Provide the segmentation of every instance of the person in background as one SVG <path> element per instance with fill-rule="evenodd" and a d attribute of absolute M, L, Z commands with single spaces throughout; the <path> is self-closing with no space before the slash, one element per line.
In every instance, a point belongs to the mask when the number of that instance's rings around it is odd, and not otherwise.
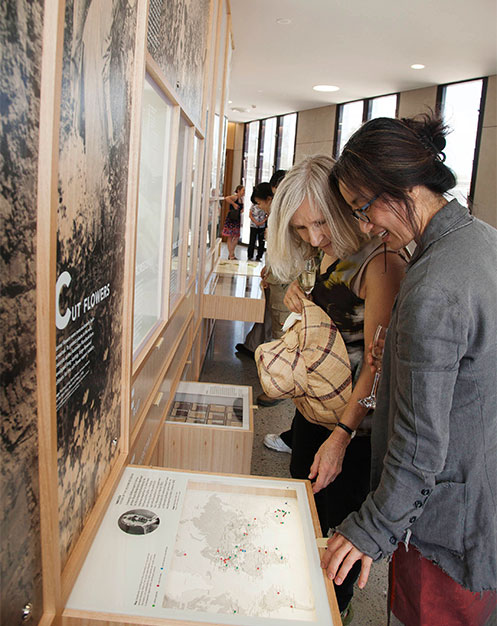
<path fill-rule="evenodd" d="M 250 219 L 250 238 L 247 255 L 248 260 L 253 260 L 256 243 L 257 241 L 257 261 L 261 260 L 264 253 L 266 225 L 271 203 L 273 196 L 273 192 L 269 183 L 261 183 L 255 187 L 251 199 L 252 204 L 249 215 Z"/>
<path fill-rule="evenodd" d="M 345 200 L 365 235 L 377 238 L 398 251 L 413 240 L 417 245 L 400 289 L 386 337 L 376 409 L 373 416 L 372 490 L 358 511 L 351 513 L 338 527 L 329 542 L 322 564 L 339 589 L 352 567 L 362 566 L 358 587 L 364 587 L 373 561 L 392 557 L 390 607 L 395 619 L 406 625 L 460 624 L 482 626 L 496 607 L 497 563 L 497 230 L 473 217 L 456 199 L 449 200 L 448 192 L 456 186 L 455 176 L 444 163 L 446 126 L 434 114 L 410 119 L 377 118 L 364 124 L 348 141 L 329 178 L 336 201 Z M 315 477 L 314 490 L 322 489 L 335 477 L 333 432 L 317 453 L 310 476 Z"/>
<path fill-rule="evenodd" d="M 269 181 L 269 183 L 271 186 L 274 194 L 279 185 L 285 176 L 287 172 L 286 170 L 280 169 L 274 172 Z"/>
<path fill-rule="evenodd" d="M 352 511 L 358 509 L 369 491 L 370 453 L 370 421 L 365 419 L 367 411 L 357 401 L 370 393 L 374 375 L 364 361 L 365 348 L 371 341 L 378 325 L 388 326 L 393 303 L 407 264 L 400 254 L 384 247 L 380 239 L 366 237 L 361 231 L 342 200 L 340 205 L 333 201 L 328 180 L 334 161 L 327 156 L 314 156 L 303 160 L 289 171 L 279 187 L 272 205 L 267 235 L 269 262 L 273 272 L 283 282 L 288 282 L 300 273 L 306 259 L 321 251 L 323 255 L 312 298 L 334 321 L 344 340 L 352 369 L 353 391 L 339 422 L 322 425 L 309 422 L 297 409 L 292 425 L 290 471 L 293 478 L 308 479 L 315 454 L 325 440 L 332 442 L 329 458 L 333 464 L 334 482 L 314 497 L 324 537 Z M 352 619 L 349 607 L 353 592 L 353 585 L 361 567 L 355 567 L 341 588 L 336 588 L 338 604 L 344 618 Z M 304 294 L 295 280 L 286 291 L 285 301 L 290 311 L 301 313 Z M 330 393 L 334 390 L 333 381 L 329 380 Z M 327 422 L 326 416 L 320 417 L 320 422 Z"/>
<path fill-rule="evenodd" d="M 241 215 L 243 211 L 243 198 L 245 193 L 245 189 L 243 185 L 238 185 L 235 190 L 235 194 L 224 198 L 224 199 L 230 206 L 223 226 L 222 235 L 227 237 L 228 259 L 232 260 L 236 260 L 235 252 L 240 236 Z"/>
<path fill-rule="evenodd" d="M 282 285 L 273 277 L 267 265 L 261 269 L 261 276 L 263 280 L 262 285 L 265 290 L 265 310 L 263 323 L 255 323 L 245 338 L 244 342 L 236 344 L 235 349 L 238 353 L 244 354 L 252 359 L 256 348 L 262 343 L 281 337 L 282 333 L 282 326 L 289 312 L 283 302 L 284 295 L 288 285 Z M 273 196 L 278 185 L 286 174 L 286 170 L 277 170 L 272 176 L 269 182 Z M 269 398 L 266 394 L 262 393 L 256 398 L 261 406 L 273 406 L 280 401 Z"/>

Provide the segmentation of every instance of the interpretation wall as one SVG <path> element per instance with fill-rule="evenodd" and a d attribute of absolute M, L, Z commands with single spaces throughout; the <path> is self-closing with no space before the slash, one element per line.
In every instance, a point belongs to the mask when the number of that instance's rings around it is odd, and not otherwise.
<path fill-rule="evenodd" d="M 2 366 L 1 511 L 2 623 L 12 626 L 23 623 L 23 609 L 34 623 L 50 624 L 58 620 L 113 490 L 126 463 L 152 462 L 162 426 L 180 378 L 197 379 L 213 325 L 202 317 L 202 293 L 220 251 L 216 236 L 224 161 L 225 105 L 232 45 L 230 8 L 228 0 L 49 0 L 5 0 L 0 10 L 1 65 L 0 234 L 2 285 Z M 152 282 L 159 295 L 151 305 L 142 306 Z"/>
<path fill-rule="evenodd" d="M 21 623 L 23 606 L 31 604 L 33 618 L 38 620 L 43 612 L 38 471 L 38 430 L 36 404 L 36 201 L 37 186 L 38 133 L 43 15 L 43 1 L 4 0 L 0 7 L 0 133 L 1 140 L 0 173 L 0 251 L 0 271 L 2 283 L 0 314 L 2 353 L 2 380 L 0 400 L 2 420 L 0 445 L 1 463 L 0 478 L 1 501 L 0 520 L 1 603 L 0 623 L 15 625 Z"/>

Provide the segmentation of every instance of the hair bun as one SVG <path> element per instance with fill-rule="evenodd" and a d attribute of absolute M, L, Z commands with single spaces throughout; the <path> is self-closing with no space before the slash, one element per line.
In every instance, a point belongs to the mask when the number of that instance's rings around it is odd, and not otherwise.
<path fill-rule="evenodd" d="M 445 149 L 446 145 L 446 140 L 444 136 L 440 134 L 433 138 L 432 142 L 435 147 L 439 153 L 443 151 Z"/>

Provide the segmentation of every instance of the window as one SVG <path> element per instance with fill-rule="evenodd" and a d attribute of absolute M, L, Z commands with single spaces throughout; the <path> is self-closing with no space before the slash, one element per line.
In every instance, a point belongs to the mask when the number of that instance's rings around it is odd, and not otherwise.
<path fill-rule="evenodd" d="M 398 94 L 391 94 L 342 104 L 338 106 L 337 125 L 335 139 L 335 148 L 334 153 L 336 158 L 340 155 L 345 145 L 352 135 L 365 121 L 380 117 L 390 117 L 395 118 L 397 114 L 398 100 Z"/>
<path fill-rule="evenodd" d="M 361 125 L 363 121 L 364 111 L 364 100 L 360 100 L 340 105 L 339 104 L 338 117 L 338 121 L 336 137 L 336 146 L 335 153 L 338 157 L 351 136 Z"/>
<path fill-rule="evenodd" d="M 286 170 L 290 169 L 293 165 L 295 145 L 296 136 L 297 114 L 294 113 L 278 117 L 279 119 L 276 160 L 275 170 L 281 169 Z"/>
<path fill-rule="evenodd" d="M 250 122 L 245 124 L 242 172 L 242 181 L 245 186 L 245 207 L 241 235 L 242 243 L 248 243 L 249 239 L 250 225 L 249 214 L 250 200 L 255 184 L 262 182 L 268 182 L 275 171 L 279 169 L 288 169 L 293 165 L 295 146 L 297 119 L 297 113 L 267 118 L 263 120 Z"/>
<path fill-rule="evenodd" d="M 274 117 L 261 121 L 259 156 L 259 166 L 257 176 L 257 182 L 268 182 L 270 179 L 274 171 L 276 144 L 276 136 L 277 118 L 275 117 Z"/>
<path fill-rule="evenodd" d="M 468 200 L 472 195 L 472 182 L 475 157 L 477 153 L 477 137 L 484 80 L 480 79 L 441 86 L 441 108 L 444 121 L 453 131 L 447 136 L 447 144 L 444 151 L 446 155 L 446 165 L 452 169 L 457 178 L 457 185 L 451 192 L 460 202 L 466 205 Z"/>
<path fill-rule="evenodd" d="M 380 117 L 388 117 L 395 118 L 397 113 L 398 94 L 394 94 L 368 99 L 367 104 L 367 118 L 368 120 Z"/>
<path fill-rule="evenodd" d="M 242 216 L 243 221 L 242 225 L 241 238 L 243 243 L 249 243 L 250 225 L 250 221 L 248 216 L 250 205 L 250 199 L 253 189 L 256 183 L 257 157 L 260 121 L 253 121 L 244 125 L 245 127 L 242 180 L 245 187 L 244 212 Z"/>

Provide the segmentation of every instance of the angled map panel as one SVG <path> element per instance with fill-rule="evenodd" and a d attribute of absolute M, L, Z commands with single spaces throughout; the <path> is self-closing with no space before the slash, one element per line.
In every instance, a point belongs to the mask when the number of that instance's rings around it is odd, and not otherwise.
<path fill-rule="evenodd" d="M 286 626 L 301 624 L 330 625 L 332 621 L 311 518 L 305 482 L 191 473 L 128 467 L 124 473 L 67 604 L 67 616 L 72 610 L 98 612 L 169 619 L 175 623 L 183 621 L 196 624 L 230 624 Z"/>

